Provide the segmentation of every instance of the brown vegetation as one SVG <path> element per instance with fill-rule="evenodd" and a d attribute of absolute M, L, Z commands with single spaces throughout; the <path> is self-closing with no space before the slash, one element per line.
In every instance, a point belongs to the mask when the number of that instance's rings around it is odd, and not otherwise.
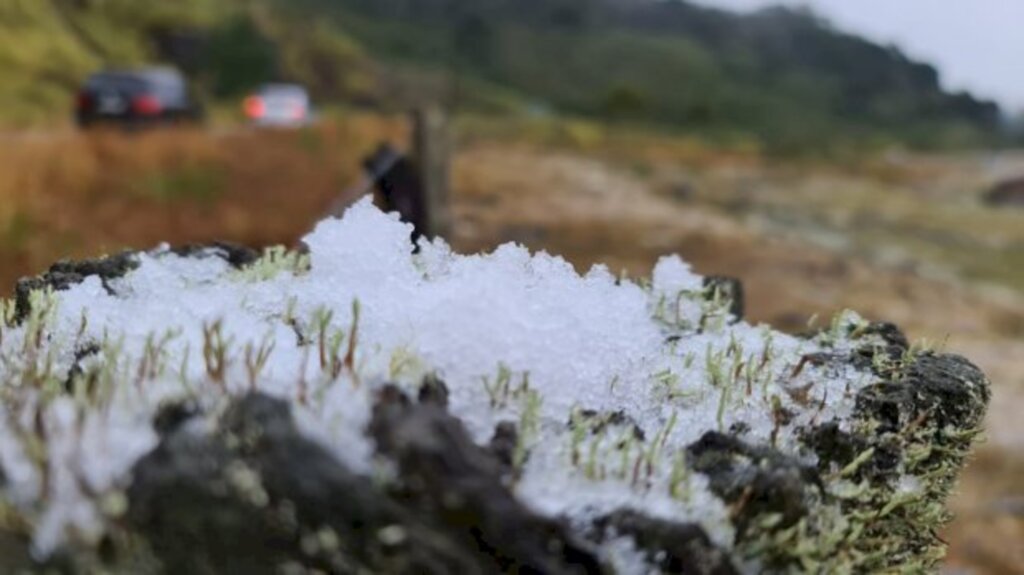
<path fill-rule="evenodd" d="M 77 133 L 13 136 L 0 141 L 0 283 L 7 294 L 16 278 L 40 271 L 58 258 L 100 255 L 128 248 L 148 248 L 163 242 L 179 244 L 220 239 L 256 246 L 282 243 L 293 244 L 360 176 L 360 156 L 382 139 L 404 140 L 404 125 L 401 121 L 375 118 L 355 118 L 291 132 L 238 129 L 213 134 L 188 130 L 126 134 L 117 132 Z"/>

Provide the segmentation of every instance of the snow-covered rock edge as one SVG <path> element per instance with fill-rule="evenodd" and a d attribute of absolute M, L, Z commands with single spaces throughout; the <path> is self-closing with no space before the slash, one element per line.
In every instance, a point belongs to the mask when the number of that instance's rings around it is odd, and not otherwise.
<path fill-rule="evenodd" d="M 394 474 L 366 433 L 377 393 L 389 382 L 413 393 L 430 373 L 447 383 L 449 408 L 481 446 L 489 442 L 502 421 L 517 426 L 512 491 L 524 506 L 582 527 L 625 508 L 670 522 L 698 524 L 719 548 L 728 551 L 738 543 L 736 501 L 728 501 L 693 461 L 693 446 L 711 431 L 769 448 L 810 469 L 823 463 L 807 443 L 807 431 L 833 421 L 839 434 L 862 433 L 854 416 L 859 396 L 895 359 L 876 355 L 864 362 L 844 360 L 866 346 L 886 344 L 867 322 L 848 312 L 813 339 L 795 338 L 732 316 L 730 301 L 677 257 L 661 259 L 647 285 L 616 277 L 600 265 L 581 277 L 565 260 L 508 244 L 487 255 L 456 256 L 442 241 L 412 246 L 409 227 L 363 200 L 340 219 L 324 221 L 304 240 L 308 255 L 274 252 L 239 270 L 214 249 L 181 255 L 166 248 L 134 256 L 132 268 L 119 277 L 89 276 L 61 291 L 35 291 L 22 319 L 9 304 L 0 343 L 0 371 L 6 411 L 0 414 L 0 459 L 6 501 L 30 526 L 34 555 L 43 559 L 70 542 L 96 542 L 125 505 L 122 494 L 135 464 L 159 443 L 151 421 L 161 406 L 188 398 L 215 415 L 233 397 L 256 391 L 290 401 L 302 433 L 329 449 L 346 467 L 367 477 Z M 599 548 L 602 559 L 622 572 L 645 572 L 653 566 L 625 536 Z M 827 489 L 853 499 L 867 490 L 857 468 L 834 466 Z M 880 484 L 911 497 L 925 488 L 900 466 Z M 736 557 L 739 568 L 758 569 L 758 558 Z M 861 466 L 874 455 L 867 446 L 856 455 Z"/>

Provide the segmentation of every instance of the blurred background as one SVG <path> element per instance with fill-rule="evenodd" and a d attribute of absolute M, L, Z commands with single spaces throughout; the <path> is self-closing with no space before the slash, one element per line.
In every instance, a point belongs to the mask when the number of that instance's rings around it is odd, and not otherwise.
<path fill-rule="evenodd" d="M 57 259 L 89 257 L 130 248 L 224 240 L 250 245 L 293 244 L 318 220 L 371 188 L 363 162 L 384 141 L 402 155 L 414 149 L 410 110 L 430 108 L 447 112 L 439 185 L 447 189 L 448 238 L 459 251 L 484 250 L 510 240 L 563 255 L 582 270 L 599 261 L 635 276 L 647 275 L 658 255 L 679 252 L 702 273 L 739 276 L 748 284 L 750 318 L 791 331 L 804 331 L 810 318 L 848 308 L 902 325 L 910 336 L 971 357 L 987 371 L 996 386 L 987 435 L 953 505 L 958 517 L 943 536 L 951 544 L 947 573 L 1024 573 L 1024 417 L 1024 285 L 1024 36 L 1024 4 L 1012 0 L 937 3 L 929 0 L 827 0 L 779 5 L 759 0 L 22 0 L 0 0 L 0 295 L 9 296 L 18 277 L 41 272 Z"/>

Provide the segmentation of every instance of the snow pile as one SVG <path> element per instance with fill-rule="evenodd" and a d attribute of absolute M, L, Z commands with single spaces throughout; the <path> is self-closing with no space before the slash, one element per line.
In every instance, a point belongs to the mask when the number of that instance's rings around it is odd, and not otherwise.
<path fill-rule="evenodd" d="M 363 200 L 340 220 L 323 221 L 305 240 L 309 258 L 277 253 L 240 272 L 215 255 L 181 257 L 166 249 L 139 255 L 139 268 L 118 279 L 89 278 L 65 291 L 36 295 L 31 317 L 1 333 L 0 376 L 8 409 L 0 418 L 0 460 L 6 497 L 34 522 L 34 548 L 43 557 L 68 540 L 96 540 L 135 462 L 158 443 L 151 418 L 164 402 L 189 397 L 215 409 L 228 397 L 255 389 L 293 401 L 302 430 L 331 449 L 344 464 L 367 474 L 375 473 L 374 445 L 365 433 L 376 389 L 391 381 L 414 391 L 425 374 L 436 373 L 451 390 L 451 412 L 462 419 L 480 444 L 488 442 L 499 422 L 514 421 L 519 427 L 517 496 L 536 511 L 581 523 L 619 508 L 634 508 L 654 517 L 700 523 L 718 546 L 730 549 L 735 531 L 725 504 L 708 489 L 705 476 L 687 469 L 683 449 L 709 430 L 729 431 L 805 459 L 794 434 L 799 427 L 849 416 L 856 392 L 870 380 L 865 370 L 805 361 L 809 354 L 850 348 L 846 327 L 861 320 L 852 315 L 841 317 L 837 328 L 812 340 L 801 340 L 729 317 L 728 302 L 708 295 L 704 281 L 676 256 L 660 261 L 648 286 L 617 278 L 600 265 L 581 277 L 563 259 L 508 244 L 487 255 L 455 256 L 443 242 L 424 243 L 417 254 L 409 242 L 410 228 Z M 635 554 L 627 540 L 606 547 L 607 559 L 626 568 Z M 30 439 L 34 433 L 45 438 L 45 451 Z"/>

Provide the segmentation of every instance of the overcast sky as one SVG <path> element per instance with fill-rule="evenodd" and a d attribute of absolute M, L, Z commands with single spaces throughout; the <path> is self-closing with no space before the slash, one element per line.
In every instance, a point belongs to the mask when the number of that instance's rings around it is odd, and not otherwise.
<path fill-rule="evenodd" d="M 939 69 L 945 86 L 954 89 L 968 89 L 977 95 L 997 100 L 1008 112 L 1015 113 L 1024 109 L 1024 0 L 694 0 L 702 4 L 722 8 L 749 10 L 773 4 L 808 5 L 841 29 L 857 33 L 883 43 L 896 44 L 912 57 L 933 64 Z"/>

